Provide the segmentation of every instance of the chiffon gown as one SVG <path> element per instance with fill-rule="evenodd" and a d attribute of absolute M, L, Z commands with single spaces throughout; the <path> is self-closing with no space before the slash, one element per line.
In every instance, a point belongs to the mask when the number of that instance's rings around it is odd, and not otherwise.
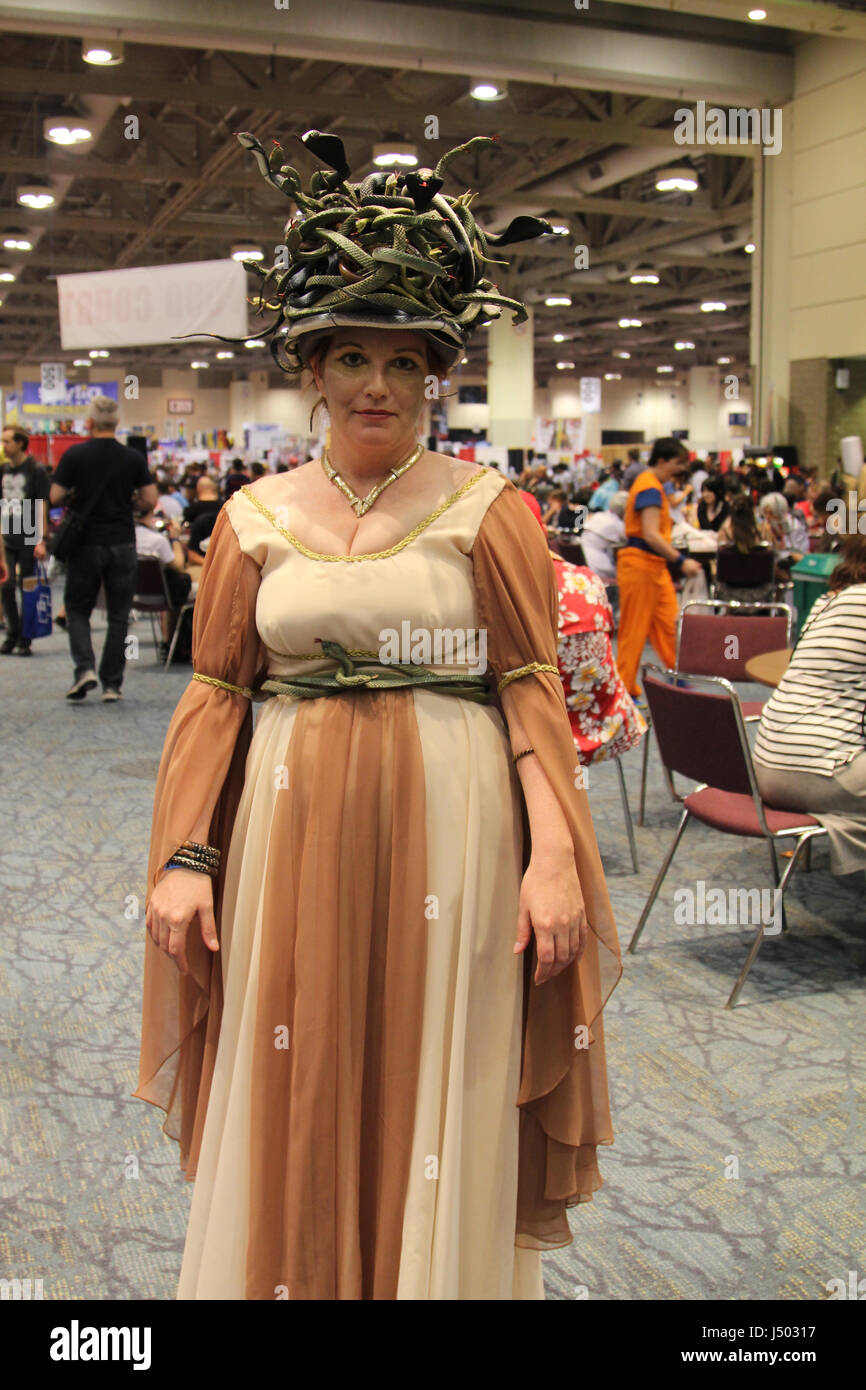
<path fill-rule="evenodd" d="M 167 860 L 205 814 L 222 857 L 214 897 L 220 951 L 205 948 L 196 919 L 188 932 L 188 976 L 146 936 L 141 1066 L 136 1096 L 165 1109 L 164 1131 L 179 1143 L 182 1170 L 195 1184 L 178 1292 L 181 1299 L 542 1299 L 540 1251 L 571 1242 L 566 1212 L 601 1186 L 595 1146 L 612 1143 L 601 1011 L 621 972 L 617 938 L 559 677 L 532 665 L 556 665 L 557 586 L 544 537 L 513 485 L 500 474 L 454 463 L 451 494 L 403 539 L 382 553 L 342 556 L 313 553 L 289 529 L 292 508 L 267 506 L 257 483 L 240 489 L 220 510 L 203 566 L 193 625 L 193 676 L 171 719 L 158 772 L 148 872 L 148 900 Z M 488 682 L 530 666 L 506 687 L 568 821 L 590 929 L 584 958 L 541 987 L 531 981 L 536 949 L 514 955 L 520 884 L 530 851 L 528 822 L 501 707 L 423 688 L 351 692 L 310 699 L 260 693 L 265 678 L 338 669 L 317 643 L 330 638 L 351 652 L 378 654 L 386 632 L 471 629 L 486 633 Z M 412 660 L 438 672 L 472 669 L 470 660 L 436 663 L 424 652 Z"/>

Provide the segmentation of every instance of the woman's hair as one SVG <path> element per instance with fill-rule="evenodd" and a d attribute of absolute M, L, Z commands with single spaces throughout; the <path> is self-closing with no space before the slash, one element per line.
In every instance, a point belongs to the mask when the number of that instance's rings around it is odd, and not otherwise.
<path fill-rule="evenodd" d="M 734 544 L 740 553 L 748 553 L 760 544 L 761 539 L 755 519 L 751 498 L 746 493 L 738 493 L 731 499 L 729 520 Z"/>
<path fill-rule="evenodd" d="M 711 492 L 718 503 L 724 499 L 724 490 L 721 478 L 708 476 L 701 482 L 701 490 L 707 490 Z"/>
<path fill-rule="evenodd" d="M 722 481 L 723 491 L 731 497 L 735 496 L 743 491 L 743 480 L 736 472 L 729 472 L 723 476 Z"/>
<path fill-rule="evenodd" d="M 759 505 L 761 510 L 766 513 L 772 513 L 777 519 L 782 520 L 790 515 L 789 503 L 782 493 L 771 491 L 761 497 Z"/>
<path fill-rule="evenodd" d="M 866 583 L 866 536 L 855 533 L 844 536 L 840 547 L 843 558 L 829 579 L 829 592 L 837 592 L 853 585 Z"/>
<path fill-rule="evenodd" d="M 425 339 L 427 362 L 430 373 L 436 375 L 440 380 L 448 375 L 448 368 L 447 359 L 436 351 L 435 347 L 429 339 Z M 308 367 L 320 371 L 331 344 L 333 335 L 329 335 L 316 344 L 309 356 Z M 320 394 L 311 410 L 309 425 L 312 434 L 314 416 L 321 407 L 326 406 L 325 398 Z"/>
<path fill-rule="evenodd" d="M 622 518 L 624 517 L 629 495 L 628 491 L 620 490 L 611 497 L 609 501 L 607 510 Z"/>

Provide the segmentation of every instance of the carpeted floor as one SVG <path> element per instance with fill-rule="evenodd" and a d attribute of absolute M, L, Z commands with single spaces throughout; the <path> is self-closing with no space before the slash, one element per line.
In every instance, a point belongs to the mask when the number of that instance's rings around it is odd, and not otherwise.
<path fill-rule="evenodd" d="M 616 1144 L 601 1154 L 605 1185 L 592 1203 L 571 1212 L 574 1244 L 544 1257 L 547 1296 L 554 1299 L 822 1299 L 829 1280 L 866 1276 L 866 1065 L 863 1054 L 866 899 L 862 875 L 839 881 L 828 873 L 826 847 L 816 848 L 811 873 L 796 872 L 789 898 L 789 932 L 767 937 L 736 1009 L 722 1008 L 752 939 L 748 927 L 674 926 L 674 893 L 703 879 L 709 887 L 769 887 L 765 846 L 690 828 L 653 914 L 605 1015 Z M 130 629 L 141 650 L 129 663 L 122 702 L 104 707 L 98 692 L 76 707 L 63 698 L 73 675 L 63 632 L 35 644 L 34 658 L 0 657 L 0 719 L 5 797 L 0 863 L 3 908 L 0 998 L 2 1078 L 0 1278 L 42 1278 L 45 1299 L 173 1299 L 191 1191 L 179 1173 L 176 1146 L 161 1134 L 161 1112 L 131 1098 L 137 1071 L 145 870 L 154 781 L 165 728 L 191 670 L 156 666 L 148 622 Z M 591 768 L 589 792 L 624 949 L 678 818 L 652 757 L 646 827 L 636 829 L 641 873 L 632 872 L 615 768 Z M 632 806 L 637 807 L 641 752 L 625 759 Z M 104 619 L 95 617 L 98 657 Z"/>

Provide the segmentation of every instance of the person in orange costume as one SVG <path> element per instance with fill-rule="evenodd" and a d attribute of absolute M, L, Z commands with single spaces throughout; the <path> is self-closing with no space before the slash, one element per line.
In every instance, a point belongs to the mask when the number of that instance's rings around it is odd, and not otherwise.
<path fill-rule="evenodd" d="M 633 697 L 640 695 L 637 674 L 647 638 L 667 668 L 675 665 L 675 630 L 678 608 L 674 586 L 668 568 L 669 562 L 686 577 L 700 571 L 699 562 L 680 555 L 670 542 L 672 523 L 664 485 L 685 475 L 687 456 L 678 440 L 666 438 L 655 441 L 647 468 L 637 476 L 631 487 L 625 514 L 626 544 L 620 549 L 617 559 L 617 576 L 620 593 L 620 619 L 617 656 L 617 665 L 627 689 Z"/>

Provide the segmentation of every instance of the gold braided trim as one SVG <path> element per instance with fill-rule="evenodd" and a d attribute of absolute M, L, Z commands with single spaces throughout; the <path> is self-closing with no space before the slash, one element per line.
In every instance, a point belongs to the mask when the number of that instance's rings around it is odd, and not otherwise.
<path fill-rule="evenodd" d="M 319 660 L 332 661 L 335 659 L 327 656 L 322 652 L 310 654 L 287 654 L 281 653 L 281 658 L 287 660 Z M 378 661 L 379 653 L 374 651 L 351 649 L 347 649 L 347 655 L 354 659 L 357 658 L 366 658 Z"/>
<path fill-rule="evenodd" d="M 200 681 L 232 692 L 238 693 L 249 699 L 254 699 L 254 691 L 248 688 L 242 687 L 199 673 L 194 673 L 192 679 Z"/>
<path fill-rule="evenodd" d="M 490 470 L 483 468 L 465 482 L 432 513 L 416 526 L 396 544 L 383 551 L 358 555 L 338 555 L 319 553 L 308 548 L 295 536 L 276 521 L 275 514 L 251 492 L 246 484 L 238 490 L 245 494 L 248 499 L 294 547 L 308 558 L 320 561 L 352 563 L 390 557 L 398 553 L 422 534 L 425 529 L 442 515 L 483 477 L 487 476 Z"/>
<path fill-rule="evenodd" d="M 548 664 L 533 662 L 505 674 L 500 680 L 497 687 L 497 694 L 499 694 L 513 681 L 526 675 L 541 672 L 551 672 L 558 675 L 558 667 Z"/>

